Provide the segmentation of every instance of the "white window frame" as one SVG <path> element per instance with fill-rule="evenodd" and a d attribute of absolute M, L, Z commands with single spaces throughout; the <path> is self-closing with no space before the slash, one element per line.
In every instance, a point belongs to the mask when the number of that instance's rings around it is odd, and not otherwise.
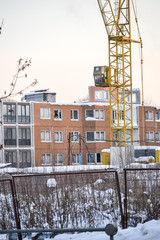
<path fill-rule="evenodd" d="M 88 121 L 94 120 L 95 121 L 104 121 L 105 119 L 105 110 L 103 109 L 86 109 L 85 112 L 85 120 Z M 93 111 L 93 117 L 87 117 L 87 111 Z M 101 119 L 100 116 L 101 114 L 99 113 L 103 112 L 102 116 L 103 114 L 103 116 Z M 97 118 L 97 114 L 98 112 L 98 116 Z"/>
<path fill-rule="evenodd" d="M 155 114 L 155 121 L 160 122 L 160 112 L 158 111 L 156 111 Z M 157 116 L 158 114 L 158 118 Z"/>
<path fill-rule="evenodd" d="M 40 109 L 40 119 L 51 119 L 50 108 L 42 107 Z M 44 111 L 48 110 L 48 114 L 46 114 L 46 112 Z"/>
<path fill-rule="evenodd" d="M 79 143 L 79 134 L 81 134 L 77 131 L 73 131 L 71 134 L 72 143 Z"/>
<path fill-rule="evenodd" d="M 102 164 L 102 157 L 101 153 L 87 153 L 86 157 L 87 163 L 88 165 L 93 164 Z M 88 162 L 89 159 L 88 158 L 91 154 L 93 158 L 93 155 L 95 160 L 94 162 Z M 100 162 L 97 163 L 97 156 L 100 155 Z"/>
<path fill-rule="evenodd" d="M 72 156 L 72 165 L 79 165 L 80 163 L 80 154 L 79 153 L 77 154 L 78 153 L 73 153 Z M 73 158 L 74 156 L 76 161 L 74 162 L 73 163 Z"/>
<path fill-rule="evenodd" d="M 54 109 L 54 120 L 57 121 L 62 121 L 62 110 L 60 109 Z M 56 119 L 55 115 L 55 111 L 58 111 L 58 117 Z"/>
<path fill-rule="evenodd" d="M 55 156 L 55 165 L 64 165 L 64 154 L 62 153 L 56 153 Z"/>
<path fill-rule="evenodd" d="M 90 143 L 97 142 L 105 142 L 105 131 L 87 131 L 86 134 L 86 142 L 92 142 Z M 87 139 L 87 133 L 89 133 L 90 132 L 94 133 L 94 140 L 92 141 Z M 102 134 L 103 136 L 103 141 L 102 138 Z"/>
<path fill-rule="evenodd" d="M 146 131 L 146 142 L 154 142 L 154 133 L 153 131 Z M 151 136 L 152 134 L 153 136 Z M 147 135 L 148 135 L 148 136 L 147 137 Z M 153 140 L 152 141 L 152 139 L 153 139 Z"/>
<path fill-rule="evenodd" d="M 153 111 L 149 110 L 146 110 L 145 113 L 145 121 L 153 121 Z"/>
<path fill-rule="evenodd" d="M 77 109 L 71 109 L 71 121 L 79 121 L 79 110 Z M 74 111 L 77 111 L 78 118 L 74 118 Z"/>
<path fill-rule="evenodd" d="M 160 132 L 156 132 L 156 142 L 160 142 Z M 158 137 L 157 138 L 157 136 L 158 136 Z"/>
<path fill-rule="evenodd" d="M 51 131 L 49 130 L 41 130 L 41 142 L 51 142 Z M 49 140 L 47 140 L 47 135 L 49 132 Z M 42 139 L 42 135 L 44 132 L 44 139 Z"/>
<path fill-rule="evenodd" d="M 95 101 L 109 101 L 109 90 L 96 90 L 95 93 Z M 98 97 L 98 93 L 99 95 L 101 97 Z"/>
<path fill-rule="evenodd" d="M 50 153 L 42 153 L 41 156 L 41 164 L 44 165 L 52 165 L 52 154 Z M 42 157 L 42 155 L 44 158 L 44 163 Z M 49 160 L 48 162 L 48 158 L 49 156 Z"/>
<path fill-rule="evenodd" d="M 54 142 L 57 143 L 63 143 L 63 132 L 61 131 L 55 131 L 54 134 Z M 56 138 L 56 133 L 58 137 L 58 141 Z"/>

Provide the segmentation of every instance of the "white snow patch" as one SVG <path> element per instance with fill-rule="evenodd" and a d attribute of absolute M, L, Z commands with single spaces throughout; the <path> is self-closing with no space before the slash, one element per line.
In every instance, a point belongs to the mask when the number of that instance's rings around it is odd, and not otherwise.
<path fill-rule="evenodd" d="M 106 182 L 102 179 L 97 179 L 94 184 L 95 185 L 100 184 Z"/>
<path fill-rule="evenodd" d="M 52 187 L 56 187 L 57 183 L 55 179 L 56 178 L 51 178 L 47 180 L 47 187 L 51 188 Z"/>
<path fill-rule="evenodd" d="M 138 224 L 137 227 L 130 227 L 127 229 L 122 230 L 119 227 L 118 232 L 114 237 L 115 240 L 138 240 L 136 239 L 145 240 L 156 240 L 160 239 L 160 220 L 152 220 L 143 224 Z M 86 233 L 64 234 L 58 235 L 53 239 L 56 240 L 91 240 L 89 239 L 96 240 L 100 240 L 109 239 L 109 236 L 107 235 L 103 232 L 90 232 L 92 233 L 87 232 Z"/>

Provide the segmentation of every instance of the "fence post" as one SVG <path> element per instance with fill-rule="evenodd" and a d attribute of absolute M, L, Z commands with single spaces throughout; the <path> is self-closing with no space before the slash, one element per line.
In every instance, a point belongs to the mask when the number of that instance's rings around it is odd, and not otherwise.
<path fill-rule="evenodd" d="M 18 209 L 18 205 L 16 192 L 15 187 L 14 178 L 12 177 L 10 181 L 11 190 L 13 202 L 14 211 L 16 223 L 17 230 L 18 228 L 20 231 L 21 227 L 19 213 Z M 20 233 L 18 233 L 18 239 L 21 240 L 22 240 L 22 234 Z"/>
<path fill-rule="evenodd" d="M 125 186 L 125 190 L 124 205 L 124 216 L 125 228 L 129 227 L 128 226 L 128 222 L 127 209 L 127 171 L 128 170 L 124 169 L 124 176 Z"/>
<path fill-rule="evenodd" d="M 117 171 L 115 171 L 116 182 L 118 195 L 119 204 L 120 208 L 121 220 L 122 225 L 122 229 L 124 229 L 124 217 L 122 209 L 121 195 L 120 191 L 120 187 L 118 175 Z"/>

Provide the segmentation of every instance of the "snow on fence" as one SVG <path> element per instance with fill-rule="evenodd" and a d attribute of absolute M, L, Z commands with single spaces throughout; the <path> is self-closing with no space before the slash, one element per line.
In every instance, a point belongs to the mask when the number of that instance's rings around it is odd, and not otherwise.
<path fill-rule="evenodd" d="M 3 175 L 2 178 L 0 180 L 0 229 L 12 229 L 17 227 L 16 224 L 15 212 L 14 203 L 13 185 L 11 179 L 6 179 Z"/>
<path fill-rule="evenodd" d="M 122 219 L 122 208 L 120 196 L 120 192 L 117 171 L 93 171 L 91 172 L 83 172 L 61 173 L 28 175 L 13 175 L 12 178 L 13 184 L 15 188 L 15 193 L 17 202 L 18 216 L 21 225 L 19 228 L 25 229 L 28 228 L 85 228 L 92 227 L 96 228 L 101 227 L 105 227 L 107 223 L 117 221 L 119 225 L 121 225 Z M 13 222 L 14 218 L 13 214 L 8 216 L 9 211 L 13 213 L 12 204 L 7 208 L 2 213 L 3 206 L 6 202 L 1 201 L 2 207 L 1 206 L 0 221 L 5 223 L 7 218 L 8 226 L 2 225 L 1 228 L 4 229 L 14 228 Z M 3 200 L 8 197 L 5 192 L 1 192 Z M 1 181 L 0 185 L 2 185 Z"/>
<path fill-rule="evenodd" d="M 125 189 L 125 200 L 124 198 L 125 208 L 124 212 L 125 216 L 125 227 L 130 226 L 135 226 L 139 223 L 143 223 L 150 220 L 154 219 L 156 220 L 160 219 L 160 169 L 156 168 L 137 168 L 131 169 L 133 168 L 129 169 L 124 169 Z"/>
<path fill-rule="evenodd" d="M 135 226 L 139 223 L 143 223 L 152 219 L 160 219 L 160 168 L 129 168 L 124 170 L 124 174 L 113 170 L 70 172 L 65 173 L 41 174 L 14 175 L 7 178 L 1 175 L 0 186 L 0 229 L 11 229 L 15 228 L 20 229 L 35 229 L 42 228 L 46 229 L 50 228 L 54 229 L 75 228 L 95 228 L 104 227 L 109 223 L 115 222 L 123 228 L 129 226 Z M 124 207 L 122 212 L 122 203 Z"/>

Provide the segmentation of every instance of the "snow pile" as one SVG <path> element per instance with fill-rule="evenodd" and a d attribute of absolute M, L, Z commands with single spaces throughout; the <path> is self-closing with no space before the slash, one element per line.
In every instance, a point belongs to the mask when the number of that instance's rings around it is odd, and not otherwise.
<path fill-rule="evenodd" d="M 141 163 L 150 163 L 151 161 L 151 163 L 155 162 L 155 158 L 152 156 L 142 156 L 138 158 L 133 159 L 136 161 L 134 162 Z"/>
<path fill-rule="evenodd" d="M 56 187 L 57 183 L 55 179 L 56 178 L 51 178 L 47 180 L 47 186 L 48 188 L 55 187 Z"/>
<path fill-rule="evenodd" d="M 143 224 L 138 224 L 136 228 L 130 227 L 129 228 L 124 230 L 120 229 L 118 229 L 118 232 L 114 237 L 115 240 L 138 240 L 136 239 L 144 240 L 156 240 L 160 239 L 160 220 L 156 221 L 157 220 L 152 220 Z M 56 240 L 91 240 L 89 239 L 96 240 L 106 240 L 110 237 L 103 232 L 94 232 L 90 233 L 88 232 L 86 233 L 66 234 L 58 235 L 53 239 Z"/>

